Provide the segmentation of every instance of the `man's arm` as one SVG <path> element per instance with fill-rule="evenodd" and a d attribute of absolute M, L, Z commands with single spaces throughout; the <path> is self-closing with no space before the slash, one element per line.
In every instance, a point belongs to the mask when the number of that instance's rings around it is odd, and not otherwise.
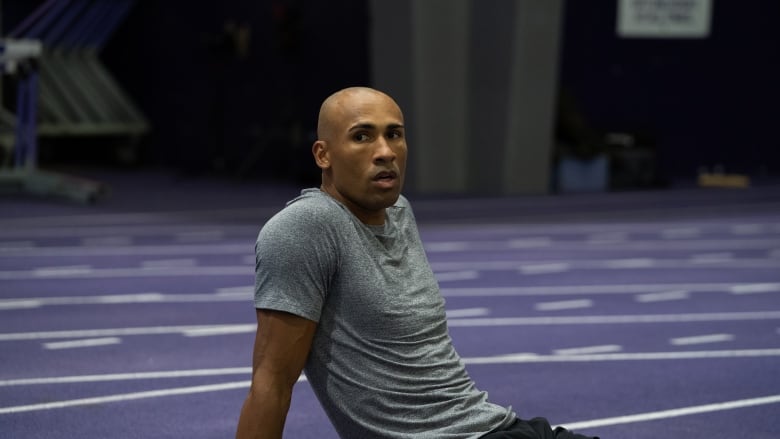
<path fill-rule="evenodd" d="M 258 325 L 254 347 L 252 381 L 249 393 L 242 409 L 238 424 L 236 439 L 260 438 L 267 439 L 281 439 L 286 417 L 290 404 L 293 387 L 300 375 L 309 353 L 316 328 L 316 322 L 284 312 L 257 309 Z"/>

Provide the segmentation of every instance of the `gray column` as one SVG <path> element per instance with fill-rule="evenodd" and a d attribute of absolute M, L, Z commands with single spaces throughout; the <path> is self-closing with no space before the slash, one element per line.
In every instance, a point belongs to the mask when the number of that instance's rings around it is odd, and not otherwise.
<path fill-rule="evenodd" d="M 412 2 L 413 60 L 413 90 L 416 117 L 414 121 L 415 129 L 410 159 L 416 162 L 415 189 L 422 192 L 464 192 L 468 190 L 466 182 L 468 137 L 469 123 L 467 119 L 467 95 L 468 37 L 469 33 L 468 16 L 468 0 L 419 0 Z"/>
<path fill-rule="evenodd" d="M 468 48 L 469 56 L 469 84 L 467 92 L 469 104 L 469 125 L 468 182 L 469 192 L 484 194 L 494 194 L 503 192 L 504 145 L 507 141 L 507 120 L 505 116 L 508 110 L 510 96 L 507 90 L 511 74 L 515 13 L 515 0 L 483 0 L 471 2 L 470 22 L 472 30 Z"/>
<path fill-rule="evenodd" d="M 553 134 L 556 106 L 558 75 L 560 30 L 562 25 L 563 0 L 518 0 L 516 4 L 514 45 L 508 90 L 510 103 L 506 121 L 508 129 L 507 141 L 504 147 L 503 190 L 504 194 L 525 193 L 545 193 L 549 191 L 554 138 Z"/>
<path fill-rule="evenodd" d="M 372 16 L 372 53 L 373 85 L 393 95 L 405 111 L 410 151 L 407 190 L 424 193 L 453 193 L 492 194 L 543 193 L 548 192 L 553 140 L 552 135 L 557 85 L 558 47 L 563 0 L 371 0 Z"/>

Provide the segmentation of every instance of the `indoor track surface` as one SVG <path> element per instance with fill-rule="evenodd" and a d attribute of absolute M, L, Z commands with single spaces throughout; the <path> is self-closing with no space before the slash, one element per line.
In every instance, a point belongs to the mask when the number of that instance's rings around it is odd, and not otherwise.
<path fill-rule="evenodd" d="M 767 185 L 748 189 L 704 189 L 689 187 L 654 191 L 478 199 L 435 198 L 410 196 L 429 258 L 447 302 L 451 335 L 472 377 L 494 402 L 512 406 L 521 417 L 546 416 L 552 423 L 605 439 L 704 438 L 777 439 L 780 435 L 780 185 Z M 163 175 L 102 175 L 114 188 L 107 202 L 90 207 L 18 196 L 0 196 L 0 439 L 231 438 L 248 385 L 255 325 L 252 303 L 255 236 L 264 222 L 298 192 L 298 188 L 172 179 Z M 284 437 L 333 439 L 337 437 L 303 377 L 296 387 Z"/>

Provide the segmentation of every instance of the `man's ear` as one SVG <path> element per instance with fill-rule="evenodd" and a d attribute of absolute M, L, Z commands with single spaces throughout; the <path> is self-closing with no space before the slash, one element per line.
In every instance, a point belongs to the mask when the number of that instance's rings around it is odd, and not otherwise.
<path fill-rule="evenodd" d="M 317 140 L 312 147 L 312 152 L 316 163 L 319 168 L 323 169 L 327 169 L 331 166 L 329 154 L 326 141 L 321 140 Z"/>

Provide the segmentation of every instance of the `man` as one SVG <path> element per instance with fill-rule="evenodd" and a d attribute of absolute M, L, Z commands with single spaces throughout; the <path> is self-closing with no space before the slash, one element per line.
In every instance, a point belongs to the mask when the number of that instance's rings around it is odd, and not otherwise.
<path fill-rule="evenodd" d="M 447 329 L 444 302 L 426 258 L 409 203 L 401 194 L 407 155 L 403 114 L 392 98 L 371 88 L 355 87 L 336 92 L 322 103 L 317 127 L 318 139 L 311 148 L 317 165 L 322 171 L 322 187 L 306 190 L 263 226 L 256 243 L 256 278 L 255 301 L 258 325 L 254 349 L 252 384 L 239 419 L 237 438 L 281 438 L 293 387 L 303 369 L 313 389 L 339 435 L 346 439 L 399 438 L 583 438 L 561 429 L 554 433 L 544 418 L 521 422 L 511 410 L 488 402 L 486 394 L 475 387 L 453 347 Z"/>

